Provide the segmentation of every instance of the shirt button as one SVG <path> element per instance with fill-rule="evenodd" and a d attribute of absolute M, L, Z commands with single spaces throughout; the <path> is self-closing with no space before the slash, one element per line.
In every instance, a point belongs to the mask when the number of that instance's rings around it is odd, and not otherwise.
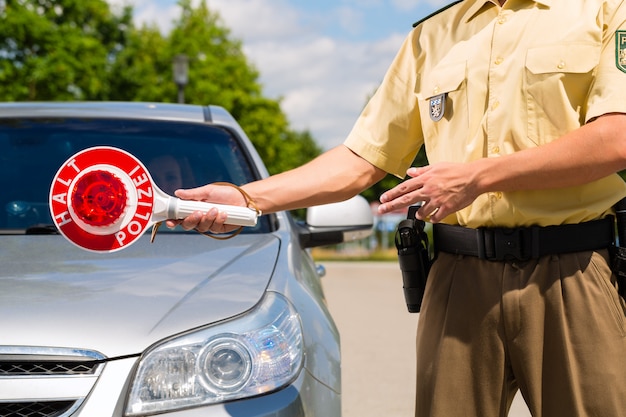
<path fill-rule="evenodd" d="M 499 23 L 497 24 L 502 24 L 506 23 L 507 19 L 505 16 L 500 16 L 497 21 Z"/>
<path fill-rule="evenodd" d="M 564 61 L 560 61 L 560 62 L 557 66 L 557 68 L 562 70 L 563 69 L 564 69 L 566 65 Z"/>
<path fill-rule="evenodd" d="M 438 95 L 440 91 L 440 87 L 439 86 L 435 86 L 437 87 L 434 87 L 433 92 L 434 95 Z"/>
<path fill-rule="evenodd" d="M 500 148 L 498 146 L 494 146 L 492 150 L 492 153 L 495 154 L 499 154 L 500 152 Z"/>
<path fill-rule="evenodd" d="M 492 103 L 491 108 L 492 111 L 497 109 L 498 108 L 500 104 L 498 100 L 496 100 Z"/>
<path fill-rule="evenodd" d="M 503 63 L 504 59 L 505 58 L 499 57 L 497 59 L 496 57 L 495 64 L 497 65 L 501 65 Z"/>

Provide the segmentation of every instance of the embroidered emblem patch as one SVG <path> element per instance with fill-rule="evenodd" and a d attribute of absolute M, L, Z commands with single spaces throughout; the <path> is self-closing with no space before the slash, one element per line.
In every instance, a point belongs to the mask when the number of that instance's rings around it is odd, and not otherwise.
<path fill-rule="evenodd" d="M 445 93 L 430 98 L 430 102 L 429 106 L 430 110 L 430 117 L 434 122 L 438 122 L 442 119 L 445 113 L 446 94 Z"/>
<path fill-rule="evenodd" d="M 616 32 L 616 64 L 617 68 L 626 73 L 626 31 L 620 30 Z"/>

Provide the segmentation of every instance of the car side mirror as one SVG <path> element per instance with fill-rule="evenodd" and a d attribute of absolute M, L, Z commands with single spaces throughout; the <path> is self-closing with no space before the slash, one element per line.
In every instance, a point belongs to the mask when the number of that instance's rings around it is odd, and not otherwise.
<path fill-rule="evenodd" d="M 373 215 L 369 204 L 366 199 L 358 195 L 350 199 L 342 202 L 311 207 L 307 211 L 305 224 L 300 224 L 299 239 L 302 248 L 309 248 L 337 244 L 362 239 L 370 235 L 373 230 Z"/>

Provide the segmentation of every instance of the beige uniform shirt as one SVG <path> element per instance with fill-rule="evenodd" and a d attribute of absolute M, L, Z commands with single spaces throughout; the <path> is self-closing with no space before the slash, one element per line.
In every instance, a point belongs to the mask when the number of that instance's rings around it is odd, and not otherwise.
<path fill-rule="evenodd" d="M 357 121 L 345 145 L 376 166 L 402 178 L 424 142 L 430 163 L 443 161 L 464 162 L 482 158 L 494 158 L 547 143 L 599 116 L 611 112 L 626 112 L 626 5 L 616 0 L 508 0 L 502 8 L 493 0 L 465 0 L 422 22 L 408 36 L 378 90 Z M 541 225 L 576 223 L 604 216 L 612 205 L 626 195 L 626 185 L 617 174 L 586 185 L 564 189 L 483 194 L 470 206 L 447 218 L 446 222 L 471 227 Z"/>

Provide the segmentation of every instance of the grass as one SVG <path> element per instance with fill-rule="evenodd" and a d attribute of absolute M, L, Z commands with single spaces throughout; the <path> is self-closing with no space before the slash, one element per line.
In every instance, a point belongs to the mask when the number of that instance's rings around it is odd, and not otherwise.
<path fill-rule="evenodd" d="M 356 262 L 361 261 L 373 261 L 396 262 L 398 258 L 396 249 L 378 250 L 371 251 L 354 249 L 355 250 L 338 250 L 330 248 L 314 248 L 312 251 L 312 255 L 315 261 L 352 261 Z"/>

